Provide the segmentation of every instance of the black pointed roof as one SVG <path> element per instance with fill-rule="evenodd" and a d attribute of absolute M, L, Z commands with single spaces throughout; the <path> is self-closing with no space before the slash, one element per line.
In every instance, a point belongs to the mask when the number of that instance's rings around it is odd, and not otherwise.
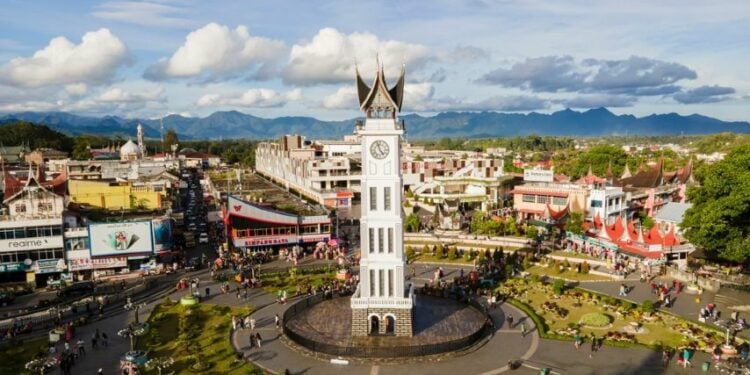
<path fill-rule="evenodd" d="M 399 79 L 394 87 L 388 89 L 384 74 L 384 70 L 380 64 L 378 64 L 378 70 L 374 81 L 371 87 L 364 82 L 359 73 L 358 69 L 356 69 L 356 81 L 358 93 L 358 97 L 361 109 L 365 110 L 367 105 L 372 101 L 377 91 L 382 89 L 382 93 L 392 102 L 396 110 L 400 112 L 403 100 L 404 87 L 405 83 L 405 66 L 402 66 L 402 70 Z"/>

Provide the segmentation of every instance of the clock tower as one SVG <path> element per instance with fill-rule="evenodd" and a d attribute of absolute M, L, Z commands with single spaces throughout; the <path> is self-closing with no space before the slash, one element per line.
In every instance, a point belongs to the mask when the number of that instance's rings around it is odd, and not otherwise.
<path fill-rule="evenodd" d="M 399 121 L 397 115 L 401 108 L 405 81 L 405 68 L 403 67 L 398 81 L 395 86 L 389 89 L 386 83 L 382 65 L 378 64 L 375 80 L 371 87 L 364 83 L 357 69 L 356 82 L 360 107 L 366 117 L 364 125 L 359 125 L 356 130 L 361 139 L 362 151 L 362 178 L 361 185 L 362 211 L 360 223 L 361 252 L 360 271 L 360 282 L 351 300 L 352 316 L 352 336 L 381 335 L 412 336 L 412 327 L 414 300 L 413 287 L 405 284 L 405 258 L 403 240 L 402 193 L 403 189 L 400 165 L 400 140 L 404 133 L 403 122 Z"/>

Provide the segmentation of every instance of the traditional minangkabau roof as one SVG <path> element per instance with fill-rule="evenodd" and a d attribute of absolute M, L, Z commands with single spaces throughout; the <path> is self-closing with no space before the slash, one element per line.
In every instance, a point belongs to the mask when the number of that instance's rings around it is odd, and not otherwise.
<path fill-rule="evenodd" d="M 664 182 L 663 178 L 664 174 L 663 167 L 663 160 L 661 160 L 652 168 L 648 169 L 640 168 L 636 174 L 630 177 L 621 179 L 615 183 L 615 185 L 624 187 L 629 186 L 637 188 L 651 188 L 661 186 Z"/>
<path fill-rule="evenodd" d="M 29 170 L 28 177 L 24 180 L 19 179 L 14 176 L 7 170 L 4 165 L 2 166 L 4 177 L 4 200 L 8 201 L 11 197 L 15 196 L 27 186 L 39 186 L 58 195 L 64 196 L 67 192 L 67 174 L 65 170 L 51 181 L 46 180 L 44 172 L 43 172 L 38 165 L 36 172 L 32 173 L 31 167 Z"/>
<path fill-rule="evenodd" d="M 359 73 L 358 68 L 355 68 L 356 72 L 356 82 L 360 107 L 363 111 L 367 109 L 374 99 L 378 91 L 391 102 L 397 112 L 400 112 L 402 106 L 405 80 L 405 65 L 403 65 L 399 79 L 394 87 L 389 89 L 385 80 L 384 71 L 382 66 L 378 61 L 377 66 L 377 71 L 375 79 L 371 87 L 365 84 Z"/>

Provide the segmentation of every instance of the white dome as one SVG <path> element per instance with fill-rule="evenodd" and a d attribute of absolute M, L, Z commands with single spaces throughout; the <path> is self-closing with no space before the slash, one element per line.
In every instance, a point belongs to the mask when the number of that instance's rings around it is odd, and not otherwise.
<path fill-rule="evenodd" d="M 120 149 L 120 156 L 123 157 L 131 155 L 136 155 L 139 153 L 139 149 L 137 145 L 131 140 L 128 140 Z"/>

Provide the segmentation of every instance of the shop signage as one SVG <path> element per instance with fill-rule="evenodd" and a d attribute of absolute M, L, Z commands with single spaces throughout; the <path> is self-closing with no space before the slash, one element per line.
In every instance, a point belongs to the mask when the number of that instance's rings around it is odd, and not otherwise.
<path fill-rule="evenodd" d="M 4 264 L 0 264 L 0 273 L 7 272 L 18 272 L 23 271 L 27 268 L 26 267 L 23 263 L 8 263 Z"/>
<path fill-rule="evenodd" d="M 554 178 L 554 174 L 553 170 L 537 169 L 524 169 L 524 181 L 533 182 L 553 182 Z"/>
<path fill-rule="evenodd" d="M 93 258 L 91 261 L 94 269 L 120 268 L 127 267 L 127 256 L 117 257 Z"/>
<path fill-rule="evenodd" d="M 7 250 L 33 250 L 51 248 L 63 248 L 63 240 L 62 236 L 51 236 L 49 237 L 39 237 L 4 240 L 0 240 L 0 249 Z"/>
<path fill-rule="evenodd" d="M 283 244 L 290 244 L 296 242 L 296 236 L 290 237 L 261 238 L 255 239 L 239 239 L 235 240 L 235 246 L 241 247 L 250 246 L 276 245 Z"/>
<path fill-rule="evenodd" d="M 32 268 L 36 273 L 40 274 L 60 272 L 68 267 L 63 259 L 46 259 L 44 260 L 38 260 L 33 262 Z"/>
<path fill-rule="evenodd" d="M 68 267 L 69 271 L 76 271 L 89 270 L 93 268 L 92 262 L 90 258 L 80 258 L 76 259 L 69 259 L 68 263 Z"/>

